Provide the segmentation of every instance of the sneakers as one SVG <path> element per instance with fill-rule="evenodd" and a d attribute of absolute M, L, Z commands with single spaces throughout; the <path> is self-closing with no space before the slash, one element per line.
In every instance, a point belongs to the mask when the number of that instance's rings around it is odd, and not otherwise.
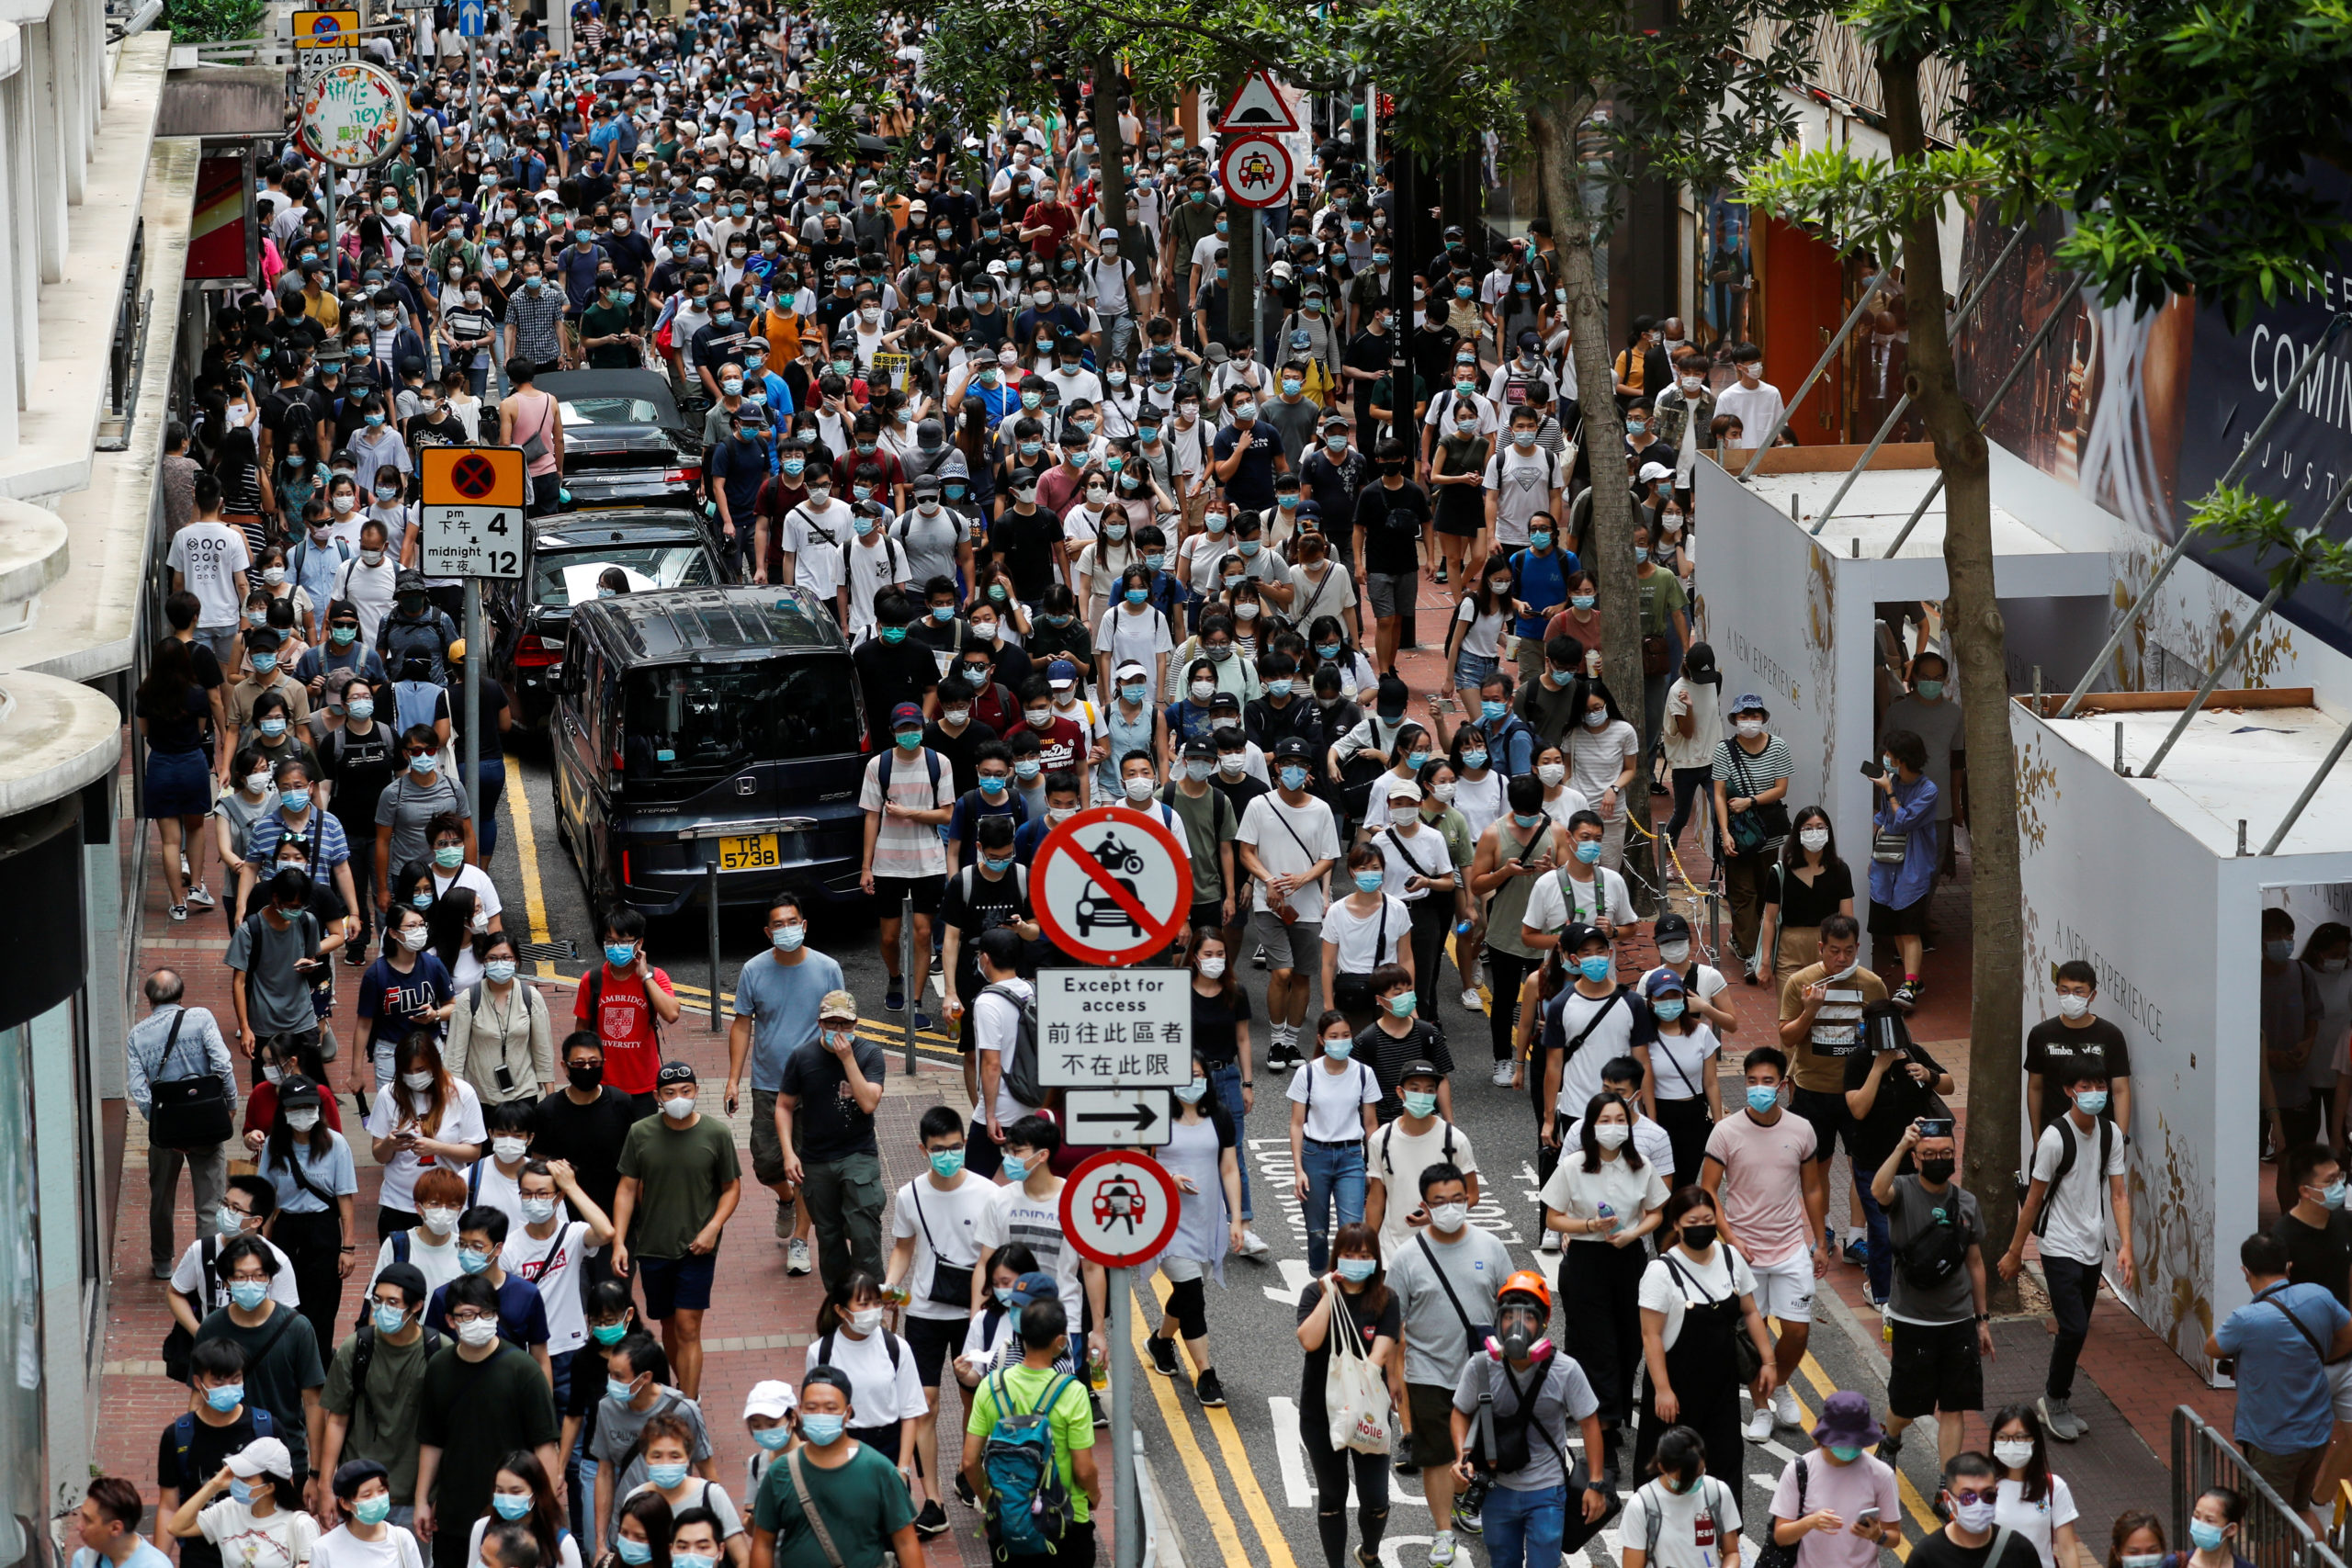
<path fill-rule="evenodd" d="M 894 976 L 889 982 L 884 1003 L 885 1011 L 895 1012 L 903 1011 L 906 1004 L 902 982 Z"/>
<path fill-rule="evenodd" d="M 187 904 L 174 904 L 169 907 L 168 915 L 171 921 L 183 922 L 189 917 Z"/>
<path fill-rule="evenodd" d="M 955 1490 L 959 1501 L 968 1507 L 978 1508 L 978 1505 L 977 1495 L 968 1479 L 959 1471 L 955 1479 Z"/>
<path fill-rule="evenodd" d="M 1270 1245 L 1245 1223 L 1245 1227 L 1240 1250 L 1242 1257 L 1254 1260 L 1264 1260 L 1272 1250 Z"/>
<path fill-rule="evenodd" d="M 808 1245 L 806 1240 L 796 1237 L 788 1242 L 786 1270 L 788 1275 L 802 1276 L 811 1272 L 812 1265 Z"/>
<path fill-rule="evenodd" d="M 1195 1385 L 1196 1394 L 1204 1408 L 1224 1408 L 1227 1403 L 1214 1367 L 1202 1371 Z"/>
<path fill-rule="evenodd" d="M 1393 1445 L 1392 1459 L 1392 1469 L 1398 1476 L 1408 1476 L 1417 1472 L 1418 1468 L 1412 1458 L 1410 1435 L 1400 1429 L 1396 1434 Z"/>
<path fill-rule="evenodd" d="M 1457 1559 L 1457 1547 L 1454 1533 L 1450 1529 L 1442 1529 L 1436 1532 L 1430 1547 L 1428 1562 L 1434 1568 L 1449 1568 Z"/>
<path fill-rule="evenodd" d="M 201 908 L 210 908 L 216 907 L 217 900 L 204 882 L 199 881 L 187 890 L 187 901 L 189 906 Z"/>
<path fill-rule="evenodd" d="M 1174 1340 L 1155 1334 L 1148 1338 L 1151 1370 L 1162 1376 L 1173 1379 L 1181 1375 L 1182 1370 Z"/>
<path fill-rule="evenodd" d="M 773 1224 L 773 1235 L 779 1245 L 788 1244 L 793 1237 L 794 1217 L 794 1206 L 791 1202 L 780 1201 L 776 1204 Z"/>
<path fill-rule="evenodd" d="M 1904 1443 L 1900 1435 L 1889 1431 L 1884 1434 L 1876 1447 L 1876 1457 L 1892 1466 L 1899 1463 Z"/>
<path fill-rule="evenodd" d="M 946 1533 L 950 1528 L 949 1520 L 938 1501 L 933 1498 L 927 1500 L 914 1520 L 914 1528 L 920 1537 L 933 1538 Z"/>
<path fill-rule="evenodd" d="M 1907 978 L 1892 992 L 1890 998 L 1894 1004 L 1907 1012 L 1914 1010 L 1924 996 L 1924 986 L 1916 980 Z"/>
<path fill-rule="evenodd" d="M 918 1010 L 914 1015 L 914 1026 L 918 1032 L 929 1031 L 933 1026 L 933 1021 L 927 1013 Z"/>
<path fill-rule="evenodd" d="M 1847 1262 L 1858 1267 L 1866 1267 L 1868 1258 L 1866 1240 L 1859 1237 L 1847 1240 L 1843 1245 L 1842 1255 Z"/>
<path fill-rule="evenodd" d="M 1089 1396 L 1092 1426 L 1096 1430 L 1106 1429 L 1109 1425 L 1108 1414 L 1100 1395 L 1090 1388 Z"/>
<path fill-rule="evenodd" d="M 1484 1016 L 1485 1005 L 1480 993 L 1474 987 L 1465 987 L 1461 994 L 1461 1003 L 1465 1010 Z"/>
<path fill-rule="evenodd" d="M 1761 1443 L 1771 1439 L 1774 1434 L 1775 1423 L 1773 1411 L 1770 1404 L 1757 1406 L 1747 1424 L 1745 1434 L 1747 1440 L 1752 1443 Z"/>
<path fill-rule="evenodd" d="M 2051 1436 L 2064 1441 L 2073 1442 L 2079 1439 L 2087 1429 L 2087 1425 L 2072 1411 L 2070 1402 L 2063 1399 L 2053 1400 L 2045 1395 L 2037 1400 L 2036 1408 Z"/>
<path fill-rule="evenodd" d="M 1514 1063 L 1508 1059 L 1495 1062 L 1490 1081 L 1495 1087 L 1509 1088 L 1511 1084 L 1514 1069 Z"/>
<path fill-rule="evenodd" d="M 346 944 L 344 953 L 345 962 L 352 967 L 365 967 L 368 962 L 366 943 Z"/>
<path fill-rule="evenodd" d="M 1538 1243 L 1538 1250 L 1543 1253 L 1556 1254 L 1561 1250 L 1562 1239 L 1562 1233 L 1547 1228 Z"/>
<path fill-rule="evenodd" d="M 1801 1427 L 1804 1422 L 1804 1414 L 1792 1388 L 1782 1385 L 1775 1390 L 1772 1404 L 1772 1413 L 1777 1422 L 1792 1427 Z"/>

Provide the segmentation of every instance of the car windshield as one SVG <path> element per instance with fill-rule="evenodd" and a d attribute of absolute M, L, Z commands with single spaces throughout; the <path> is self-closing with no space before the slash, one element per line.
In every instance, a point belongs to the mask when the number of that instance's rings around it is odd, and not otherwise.
<path fill-rule="evenodd" d="M 651 400 L 624 396 L 599 395 L 571 399 L 559 399 L 559 410 L 565 425 L 630 424 L 651 424 L 660 423 L 660 409 Z"/>
<path fill-rule="evenodd" d="M 609 546 L 582 550 L 539 554 L 535 564 L 534 601 L 541 607 L 568 607 L 596 596 L 596 582 L 605 567 L 619 567 L 629 576 L 631 592 L 685 586 L 710 586 L 717 581 L 707 549 L 694 544 L 668 543 L 639 546 Z"/>
<path fill-rule="evenodd" d="M 681 664 L 636 669 L 625 677 L 622 747 L 630 783 L 707 778 L 756 762 L 855 753 L 859 748 L 859 719 L 855 704 L 847 700 L 848 665 L 842 659 L 795 657 L 749 663 Z"/>

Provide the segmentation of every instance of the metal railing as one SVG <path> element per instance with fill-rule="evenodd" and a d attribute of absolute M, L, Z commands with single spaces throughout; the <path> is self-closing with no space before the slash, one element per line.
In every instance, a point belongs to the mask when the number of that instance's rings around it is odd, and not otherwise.
<path fill-rule="evenodd" d="M 2346 1568 L 2335 1545 L 2318 1537 L 2302 1511 L 2292 1508 L 2253 1470 L 2237 1448 L 2186 1404 L 2175 1408 L 2171 1427 L 2171 1542 L 2186 1552 L 2190 1517 L 2198 1496 L 2213 1486 L 2226 1487 L 2239 1494 L 2246 1506 L 2234 1546 L 2236 1555 L 2260 1568 Z"/>

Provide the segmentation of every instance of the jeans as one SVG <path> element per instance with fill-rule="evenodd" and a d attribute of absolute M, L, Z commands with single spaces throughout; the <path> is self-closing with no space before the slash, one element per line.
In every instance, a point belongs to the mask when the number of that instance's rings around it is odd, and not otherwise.
<path fill-rule="evenodd" d="M 506 771 L 503 754 L 492 749 L 496 743 L 495 727 L 482 737 L 486 747 L 480 759 L 480 777 L 479 798 L 473 802 L 473 819 L 477 832 L 481 864 L 486 869 L 492 859 L 498 841 L 496 812 L 506 784 Z"/>
<path fill-rule="evenodd" d="M 2078 1358 L 2088 1335 L 2101 1279 L 2100 1267 L 2044 1252 L 2042 1261 L 2052 1310 L 2058 1326 L 2046 1374 L 2045 1395 L 2053 1402 L 2070 1399 Z"/>
<path fill-rule="evenodd" d="M 830 1289 L 854 1269 L 882 1279 L 881 1223 L 886 1199 L 877 1156 L 859 1153 L 835 1161 L 806 1161 L 801 1190 L 817 1237 L 817 1265 L 820 1282 Z"/>
<path fill-rule="evenodd" d="M 1302 1215 L 1307 1230 L 1309 1271 L 1320 1275 L 1329 1266 L 1331 1212 L 1336 1200 L 1339 1225 L 1360 1223 L 1363 1217 L 1366 1190 L 1364 1148 L 1361 1143 L 1336 1145 L 1308 1139 L 1304 1141 L 1302 1172 L 1309 1184 Z"/>
<path fill-rule="evenodd" d="M 241 627 L 235 625 L 225 626 L 198 626 L 194 632 L 194 640 L 210 649 L 224 670 L 232 668 L 232 653 Z"/>
<path fill-rule="evenodd" d="M 177 1188 L 183 1165 L 187 1168 L 194 1208 L 195 1235 L 199 1238 L 213 1234 L 214 1213 L 226 1190 L 228 1143 L 183 1151 L 151 1145 L 148 1154 L 150 1197 L 151 1264 L 159 1271 L 171 1269 L 176 1260 L 175 1228 Z"/>
<path fill-rule="evenodd" d="M 1250 1167 L 1239 1066 L 1238 1062 L 1211 1067 L 1208 1075 L 1214 1094 L 1228 1113 L 1234 1126 L 1239 1175 L 1240 1215 L 1246 1225 L 1253 1217 Z"/>
<path fill-rule="evenodd" d="M 1483 1533 L 1489 1568 L 1553 1568 L 1559 1562 L 1568 1495 L 1565 1483 L 1539 1490 L 1521 1491 L 1497 1484 L 1487 1492 L 1483 1511 Z"/>
<path fill-rule="evenodd" d="M 1871 1191 L 1871 1174 L 1865 1174 L 1859 1161 L 1852 1166 L 1854 1186 L 1863 1211 L 1866 1228 L 1866 1269 L 1871 1295 L 1883 1303 L 1891 1292 L 1893 1264 L 1890 1228 L 1886 1214 Z"/>

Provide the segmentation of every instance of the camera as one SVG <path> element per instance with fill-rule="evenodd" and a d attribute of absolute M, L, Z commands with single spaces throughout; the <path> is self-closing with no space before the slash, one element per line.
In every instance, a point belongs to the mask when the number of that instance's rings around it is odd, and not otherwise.
<path fill-rule="evenodd" d="M 1885 769 L 1882 763 L 1874 760 L 1862 761 L 1860 766 L 1860 771 L 1863 776 L 1875 781 L 1885 777 Z"/>

